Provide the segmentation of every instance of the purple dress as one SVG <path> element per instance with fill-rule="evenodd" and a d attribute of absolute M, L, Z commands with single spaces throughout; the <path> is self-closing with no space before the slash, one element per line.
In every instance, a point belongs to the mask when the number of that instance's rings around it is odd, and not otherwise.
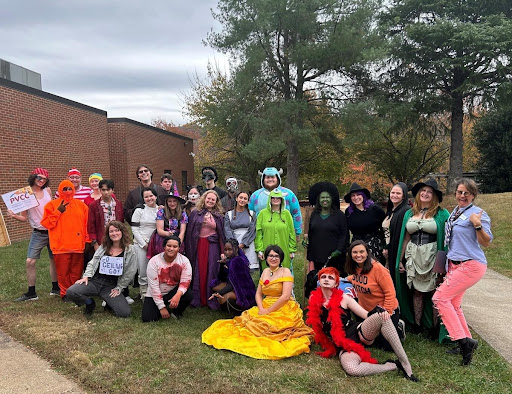
<path fill-rule="evenodd" d="M 185 254 L 188 258 L 192 266 L 193 274 L 192 283 L 193 299 L 190 306 L 196 307 L 200 307 L 200 294 L 199 271 L 197 257 L 197 247 L 201 228 L 207 209 L 199 211 L 193 209 L 189 215 L 185 238 Z M 218 261 L 225 242 L 224 229 L 224 219 L 222 214 L 216 213 L 212 213 L 216 226 L 216 233 L 208 238 L 209 245 L 208 256 L 208 274 L 206 283 L 209 283 L 218 277 L 219 265 Z M 212 299 L 207 301 L 208 308 L 217 310 L 221 308 L 216 299 Z M 211 297 L 212 291 L 208 286 L 207 293 L 207 298 Z"/>

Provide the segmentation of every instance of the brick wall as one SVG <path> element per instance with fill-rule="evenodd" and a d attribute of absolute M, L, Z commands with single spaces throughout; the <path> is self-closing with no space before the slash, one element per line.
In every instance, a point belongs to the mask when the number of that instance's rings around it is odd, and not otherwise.
<path fill-rule="evenodd" d="M 122 201 L 126 197 L 128 190 L 136 186 L 138 182 L 134 173 L 138 164 L 145 163 L 151 167 L 158 181 L 163 169 L 172 169 L 175 177 L 181 181 L 181 171 L 188 171 L 191 184 L 193 180 L 193 158 L 188 154 L 192 149 L 192 140 L 125 118 L 117 119 L 108 119 L 105 111 L 90 107 L 70 100 L 0 78 L 0 195 L 26 185 L 27 178 L 35 167 L 43 167 L 49 169 L 52 193 L 56 192 L 59 182 L 65 178 L 70 167 L 76 167 L 83 173 L 83 183 L 87 184 L 88 175 L 94 172 L 99 172 L 106 178 L 112 178 L 116 184 L 116 194 Z M 22 223 L 7 217 L 5 204 L 1 201 L 0 206 L 4 215 L 11 242 L 29 238 L 31 229 L 28 223 Z"/>
<path fill-rule="evenodd" d="M 135 173 L 137 167 L 141 164 L 149 166 L 153 173 L 153 181 L 158 184 L 165 169 L 172 170 L 172 176 L 178 183 L 180 194 L 182 190 L 181 173 L 187 170 L 189 184 L 193 183 L 193 158 L 189 154 L 193 148 L 192 139 L 125 118 L 109 118 L 108 125 L 111 157 L 116 159 L 111 160 L 111 172 L 116 175 L 116 192 L 123 200 L 130 190 L 140 185 Z"/>

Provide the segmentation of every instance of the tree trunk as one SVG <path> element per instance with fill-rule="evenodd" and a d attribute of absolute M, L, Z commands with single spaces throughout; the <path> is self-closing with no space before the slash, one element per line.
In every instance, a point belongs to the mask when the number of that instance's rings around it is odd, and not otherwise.
<path fill-rule="evenodd" d="M 450 166 L 447 187 L 448 194 L 454 190 L 454 180 L 463 176 L 463 106 L 463 100 L 461 95 L 452 95 L 451 122 L 451 134 L 450 157 Z"/>
<path fill-rule="evenodd" d="M 287 142 L 288 147 L 287 152 L 287 182 L 286 187 L 292 190 L 296 195 L 298 190 L 299 166 L 300 159 L 296 140 L 291 135 Z"/>

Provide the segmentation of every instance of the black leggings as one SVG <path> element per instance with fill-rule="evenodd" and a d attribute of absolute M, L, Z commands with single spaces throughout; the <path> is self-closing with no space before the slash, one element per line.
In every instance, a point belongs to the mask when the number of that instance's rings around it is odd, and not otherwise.
<path fill-rule="evenodd" d="M 176 294 L 178 290 L 178 285 L 175 288 L 165 295 L 163 296 L 163 300 L 167 309 L 177 317 L 181 316 L 192 300 L 193 298 L 192 292 L 188 289 L 181 297 L 180 301 L 178 305 L 175 309 L 170 309 L 169 304 L 172 297 Z M 152 297 L 144 297 L 144 302 L 142 310 L 142 318 L 143 322 L 157 321 L 161 319 L 161 314 Z"/>

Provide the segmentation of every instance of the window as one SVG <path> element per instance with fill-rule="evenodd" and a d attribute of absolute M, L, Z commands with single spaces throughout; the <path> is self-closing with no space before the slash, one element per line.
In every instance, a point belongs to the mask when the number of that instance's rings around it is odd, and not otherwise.
<path fill-rule="evenodd" d="M 187 171 L 182 171 L 182 192 L 185 196 L 186 194 L 186 189 L 188 184 L 187 175 Z"/>

